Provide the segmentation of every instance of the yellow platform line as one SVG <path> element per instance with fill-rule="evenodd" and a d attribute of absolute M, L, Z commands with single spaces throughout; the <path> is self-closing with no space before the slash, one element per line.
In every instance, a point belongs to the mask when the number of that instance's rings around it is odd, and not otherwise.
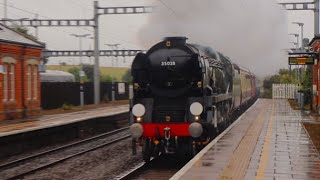
<path fill-rule="evenodd" d="M 264 123 L 266 111 L 267 107 L 261 110 L 261 111 L 258 115 L 256 120 L 253 120 L 246 133 L 235 150 L 228 164 L 223 170 L 223 172 L 219 175 L 219 179 L 243 179 L 250 162 L 250 159 L 252 155 L 256 145 Z"/>
<path fill-rule="evenodd" d="M 267 132 L 265 137 L 264 142 L 262 149 L 260 161 L 257 172 L 256 179 L 259 180 L 264 180 L 265 176 L 265 171 L 267 167 L 269 159 L 270 153 L 270 141 L 272 137 L 273 128 L 274 114 L 274 99 L 272 102 L 272 110 L 269 121 L 267 129 Z"/>

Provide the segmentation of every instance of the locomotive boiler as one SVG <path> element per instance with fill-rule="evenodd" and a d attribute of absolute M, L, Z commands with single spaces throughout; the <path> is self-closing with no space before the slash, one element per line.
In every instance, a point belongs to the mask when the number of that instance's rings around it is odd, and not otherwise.
<path fill-rule="evenodd" d="M 133 149 L 139 141 L 142 146 L 143 157 L 145 161 L 149 161 L 151 157 L 157 156 L 161 153 L 169 154 L 174 153 L 181 155 L 191 156 L 197 153 L 200 149 L 214 138 L 231 123 L 230 115 L 240 110 L 242 106 L 247 106 L 254 101 L 256 95 L 255 90 L 255 77 L 249 72 L 232 63 L 229 58 L 218 52 L 208 47 L 187 43 L 187 38 L 183 37 L 168 37 L 154 46 L 145 53 L 139 53 L 135 58 L 132 64 L 132 71 L 134 95 L 130 103 L 130 131 L 133 138 Z"/>

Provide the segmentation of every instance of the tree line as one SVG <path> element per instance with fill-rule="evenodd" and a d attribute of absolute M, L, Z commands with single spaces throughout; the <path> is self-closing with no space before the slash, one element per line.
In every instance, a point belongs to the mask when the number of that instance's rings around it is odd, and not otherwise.
<path fill-rule="evenodd" d="M 84 76 L 82 80 L 85 82 L 93 82 L 94 80 L 94 66 L 92 65 L 84 64 L 82 68 L 84 72 Z M 73 67 L 69 69 L 68 72 L 74 75 L 75 79 L 76 82 L 80 82 L 80 67 Z M 100 77 L 100 81 L 103 82 L 113 82 L 117 81 L 116 78 L 109 75 L 101 74 Z M 126 82 L 130 83 L 132 82 L 131 71 L 132 70 L 128 69 L 125 74 L 121 77 L 122 82 Z"/>
<path fill-rule="evenodd" d="M 312 87 L 312 66 L 307 66 L 306 68 L 302 66 L 302 67 L 290 69 L 281 69 L 275 74 L 267 77 L 263 80 L 263 84 L 262 89 L 263 87 L 262 93 L 262 97 L 265 98 L 272 98 L 272 84 L 297 84 L 299 87 L 299 92 L 304 93 L 305 95 L 305 99 L 306 103 L 311 101 Z"/>

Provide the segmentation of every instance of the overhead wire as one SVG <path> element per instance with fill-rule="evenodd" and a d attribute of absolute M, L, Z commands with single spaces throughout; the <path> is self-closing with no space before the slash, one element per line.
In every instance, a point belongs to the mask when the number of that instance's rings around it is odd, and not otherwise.
<path fill-rule="evenodd" d="M 163 1 L 162 0 L 158 0 L 162 5 L 168 9 L 176 16 L 177 16 L 177 13 Z"/>
<path fill-rule="evenodd" d="M 8 12 L 7 13 L 15 16 L 21 18 L 21 15 L 15 14 L 17 13 Z M 59 45 L 57 43 L 53 42 L 54 43 L 50 42 L 53 44 L 57 47 L 59 47 Z M 28 30 L 29 32 L 29 29 Z"/>
<path fill-rule="evenodd" d="M 38 15 L 39 17 L 48 18 L 46 19 L 51 19 L 51 18 L 35 13 L 18 7 L 11 5 L 9 5 L 7 4 L 8 7 L 21 11 L 35 15 Z M 102 33 L 100 33 L 100 35 L 108 39 L 119 40 L 123 42 L 128 42 L 126 43 L 131 44 L 135 46 L 135 47 L 139 47 L 140 49 L 139 45 L 137 46 L 138 45 L 129 41 L 124 40 L 119 38 L 110 36 L 111 35 L 107 36 Z M 56 30 L 67 33 L 73 33 L 75 32 L 70 32 L 69 30 L 69 32 L 59 28 L 58 29 L 52 28 L 55 30 Z M 85 28 L 77 27 L 78 28 L 82 29 L 86 31 L 93 32 L 93 30 L 89 30 Z M 63 60 L 61 58 L 57 58 L 57 59 L 59 62 L 64 61 L 66 61 L 65 59 Z M 4 5 L 5 4 L 1 3 L 0 4 Z M 131 48 L 127 48 L 125 49 L 129 49 Z M 71 59 L 73 59 L 72 57 Z"/>
<path fill-rule="evenodd" d="M 91 11 L 94 12 L 94 9 L 89 8 L 73 1 L 74 0 L 71 0 L 71 4 L 72 3 L 80 7 Z M 126 42 L 133 45 L 138 45 L 137 47 L 139 47 L 139 45 L 138 44 L 125 40 L 115 37 L 113 38 L 116 39 L 117 39 L 123 42 Z M 111 19 L 117 22 L 118 23 L 122 24 L 126 24 L 128 23 L 124 22 L 112 17 L 108 17 Z M 90 30 L 86 29 L 88 28 L 83 28 L 87 31 L 94 32 Z M 129 29 L 131 27 L 127 26 L 130 31 L 133 32 L 133 31 Z M 102 34 L 101 32 L 100 35 L 104 36 L 103 32 Z M 114 35 L 117 35 L 113 33 L 111 33 Z"/>
<path fill-rule="evenodd" d="M 7 4 L 7 6 L 12 8 L 15 9 L 28 13 L 35 15 L 37 15 L 38 14 L 34 12 L 33 12 L 20 8 L 10 5 Z M 74 32 L 61 29 L 61 28 L 56 29 L 55 27 L 49 29 L 53 29 L 61 32 L 67 33 L 71 34 L 69 33 L 74 33 Z M 40 16 L 38 13 L 39 17 L 48 18 L 46 19 L 51 19 L 51 18 L 41 15 Z M 4 3 L 0 3 L 1 5 L 5 5 Z M 11 13 L 12 15 L 12 12 L 8 12 Z M 16 13 L 15 15 L 17 15 Z"/>
<path fill-rule="evenodd" d="M 123 42 L 127 42 L 126 43 L 134 45 L 135 47 L 139 47 L 139 45 L 135 43 L 125 40 L 122 39 L 114 36 L 109 35 L 105 35 L 105 34 L 100 32 L 100 35 L 108 39 L 118 40 Z M 35 15 L 37 14 L 40 17 L 46 18 L 51 20 L 51 18 L 35 13 L 18 7 L 8 4 L 5 4 L 0 2 L 1 5 L 6 5 L 8 7 L 22 11 L 28 13 Z M 90 30 L 83 27 L 77 27 L 75 28 L 79 28 L 92 33 L 95 31 L 91 30 Z M 70 32 L 59 29 L 55 29 L 57 30 L 68 33 L 72 33 L 74 32 Z M 115 35 L 114 33 L 110 33 L 110 34 L 114 34 Z"/>

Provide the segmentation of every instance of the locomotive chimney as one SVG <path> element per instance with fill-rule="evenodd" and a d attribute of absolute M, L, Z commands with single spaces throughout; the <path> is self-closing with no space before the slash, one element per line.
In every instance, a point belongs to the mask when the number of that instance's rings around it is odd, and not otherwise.
<path fill-rule="evenodd" d="M 177 44 L 182 45 L 186 44 L 186 40 L 189 38 L 186 37 L 179 36 L 175 37 L 166 37 L 165 36 L 164 41 L 169 41 L 173 44 Z"/>

